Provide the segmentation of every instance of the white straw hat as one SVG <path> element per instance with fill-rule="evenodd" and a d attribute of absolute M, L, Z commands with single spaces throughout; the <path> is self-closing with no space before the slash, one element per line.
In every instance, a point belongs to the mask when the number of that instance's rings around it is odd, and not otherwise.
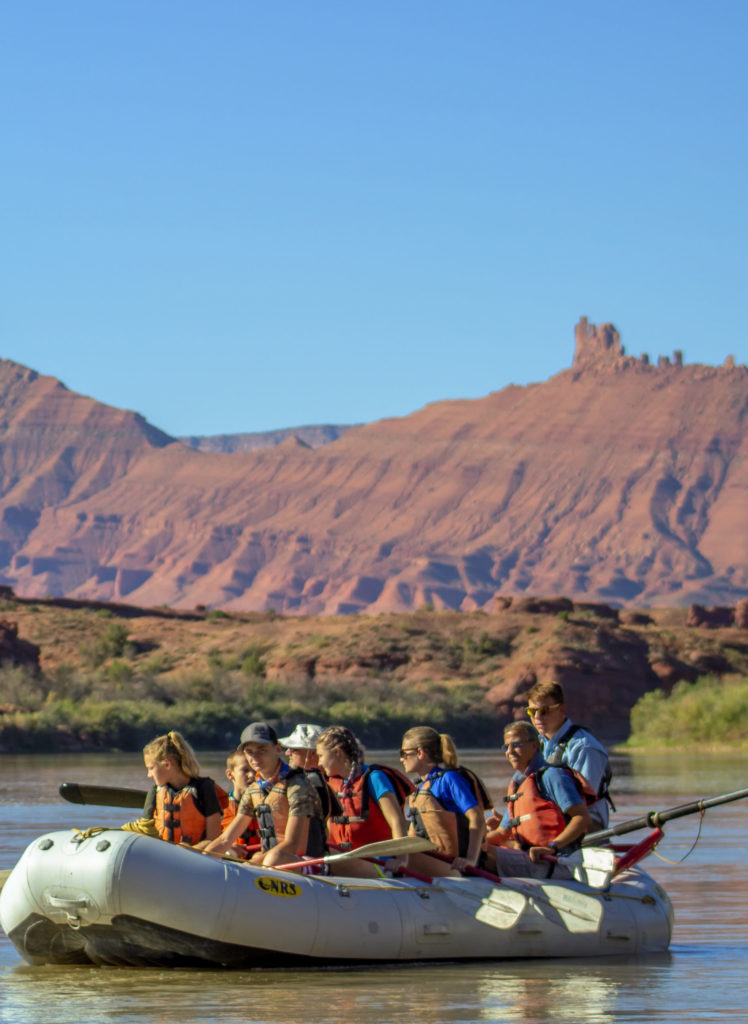
<path fill-rule="evenodd" d="M 280 738 L 278 742 L 284 747 L 295 749 L 316 750 L 316 740 L 323 731 L 323 727 L 313 724 L 298 724 L 293 731 L 288 737 Z"/>

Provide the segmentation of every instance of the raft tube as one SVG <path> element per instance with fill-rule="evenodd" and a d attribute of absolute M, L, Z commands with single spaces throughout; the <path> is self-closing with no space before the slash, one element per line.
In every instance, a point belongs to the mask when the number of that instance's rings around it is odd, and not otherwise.
<path fill-rule="evenodd" d="M 90 835 L 73 831 L 50 832 L 31 843 L 10 875 L 0 895 L 0 924 L 28 964 L 78 964 L 147 966 L 277 967 L 455 960 L 618 956 L 659 953 L 669 946 L 674 916 L 665 891 L 643 870 L 635 867 L 617 877 L 606 892 L 576 882 L 526 879 L 440 878 L 429 884 L 411 878 L 371 880 L 299 875 L 210 857 L 144 835 L 116 830 L 102 830 Z"/>

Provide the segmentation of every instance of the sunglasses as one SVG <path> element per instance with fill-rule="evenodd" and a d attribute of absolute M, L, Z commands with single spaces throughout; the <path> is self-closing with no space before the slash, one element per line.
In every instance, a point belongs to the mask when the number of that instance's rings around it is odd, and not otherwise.
<path fill-rule="evenodd" d="M 505 753 L 511 750 L 518 750 L 529 741 L 511 741 L 513 742 L 504 743 L 502 746 L 502 751 Z"/>
<path fill-rule="evenodd" d="M 525 709 L 526 713 L 530 718 L 538 715 L 545 715 L 549 713 L 549 711 L 559 708 L 561 705 L 557 703 L 552 705 L 535 707 L 531 706 L 527 706 Z"/>
<path fill-rule="evenodd" d="M 407 749 L 403 748 L 400 751 L 400 757 L 402 758 L 407 757 L 413 755 L 417 753 L 417 748 L 411 748 Z"/>

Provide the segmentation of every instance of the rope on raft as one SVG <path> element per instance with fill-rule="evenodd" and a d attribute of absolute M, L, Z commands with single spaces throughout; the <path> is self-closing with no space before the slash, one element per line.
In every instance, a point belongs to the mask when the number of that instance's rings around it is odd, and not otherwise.
<path fill-rule="evenodd" d="M 654 856 L 664 862 L 674 866 L 682 864 L 694 851 L 701 837 L 703 821 L 705 816 L 706 809 L 703 800 L 701 800 L 698 807 L 699 813 L 699 821 L 697 834 L 690 848 L 680 860 L 671 860 L 658 853 L 653 849 Z M 659 827 L 658 817 L 658 813 L 656 811 L 651 817 L 652 822 L 655 827 Z"/>
<path fill-rule="evenodd" d="M 78 842 L 88 839 L 102 832 L 109 831 L 118 830 L 120 829 L 114 829 L 110 826 L 97 826 L 93 827 L 90 827 L 84 830 L 76 828 L 72 828 L 72 831 L 76 833 L 79 837 Z"/>

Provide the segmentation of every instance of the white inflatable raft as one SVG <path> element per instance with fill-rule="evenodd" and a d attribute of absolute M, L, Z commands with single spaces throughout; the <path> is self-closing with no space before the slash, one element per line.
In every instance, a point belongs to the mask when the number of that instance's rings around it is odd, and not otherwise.
<path fill-rule="evenodd" d="M 662 952 L 669 946 L 673 911 L 667 895 L 653 879 L 637 867 L 623 872 L 604 893 L 579 883 L 509 879 L 496 883 L 480 877 L 437 879 L 432 885 L 412 879 L 364 880 L 302 876 L 215 859 L 138 834 L 107 829 L 89 837 L 73 831 L 52 832 L 33 841 L 11 873 L 0 896 L 0 923 L 24 959 L 33 965 L 84 963 L 115 965 L 265 967 L 378 962 L 626 955 Z"/>

